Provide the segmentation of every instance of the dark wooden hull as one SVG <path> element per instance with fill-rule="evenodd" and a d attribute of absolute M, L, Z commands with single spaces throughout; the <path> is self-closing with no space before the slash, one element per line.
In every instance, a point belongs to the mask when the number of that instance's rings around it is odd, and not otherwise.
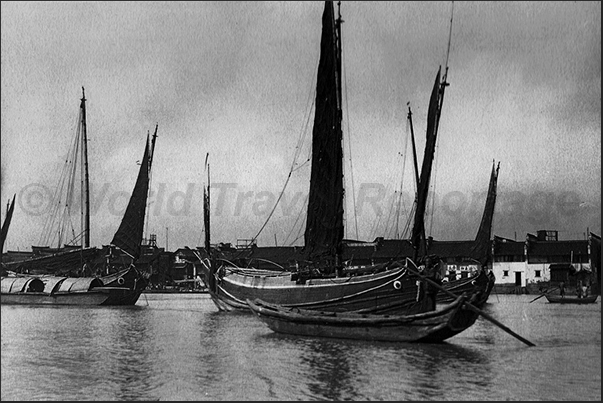
<path fill-rule="evenodd" d="M 495 283 L 495 276 L 491 270 L 482 270 L 484 269 L 478 271 L 477 275 L 467 278 L 443 283 L 442 286 L 447 290 L 457 295 L 465 293 L 468 295 L 476 295 L 473 305 L 480 308 L 486 303 L 493 288 Z M 442 292 L 438 293 L 436 300 L 439 303 L 448 303 L 453 302 L 454 298 Z"/>
<path fill-rule="evenodd" d="M 3 285 L 5 280 L 9 283 L 17 281 L 17 289 L 9 285 L 3 287 L 0 302 L 4 304 L 37 305 L 134 305 L 147 285 L 147 279 L 139 272 L 132 267 L 114 274 L 100 278 L 71 278 L 21 275 L 3 278 Z M 70 286 L 77 282 L 89 285 L 85 290 L 80 287 L 76 290 Z M 36 288 L 32 289 L 28 284 L 35 284 Z M 70 284 L 65 288 L 60 284 Z M 47 285 L 40 285 L 45 281 Z"/>
<path fill-rule="evenodd" d="M 27 292 L 12 294 L 0 294 L 0 303 L 4 305 L 101 305 L 105 306 L 109 305 L 113 306 L 118 305 L 135 305 L 143 290 L 133 290 L 116 287 L 98 287 L 89 291 L 83 292 L 73 292 L 49 294 L 41 292 Z"/>
<path fill-rule="evenodd" d="M 0 303 L 3 305 L 88 305 L 103 305 L 110 297 L 110 293 L 102 290 L 93 291 L 49 294 L 41 292 L 26 292 L 11 294 L 2 293 L 0 296 Z"/>
<path fill-rule="evenodd" d="M 595 303 L 599 295 L 591 295 L 583 298 L 579 298 L 575 296 L 565 296 L 563 297 L 559 295 L 553 295 L 545 294 L 545 296 L 550 303 L 571 304 L 584 304 Z"/>
<path fill-rule="evenodd" d="M 248 311 L 246 300 L 260 299 L 269 303 L 274 303 L 289 307 L 293 306 L 305 309 L 329 311 L 336 312 L 357 311 L 374 314 L 400 314 L 417 313 L 425 310 L 417 300 L 418 289 L 417 278 L 411 275 L 401 266 L 380 272 L 339 278 L 318 278 L 308 279 L 303 285 L 291 280 L 291 273 L 284 272 L 271 272 L 250 269 L 238 271 L 223 267 L 218 273 L 215 290 L 209 290 L 210 296 L 218 308 L 223 311 L 241 310 Z"/>
<path fill-rule="evenodd" d="M 478 316 L 473 310 L 463 308 L 465 297 L 461 296 L 452 303 L 446 305 L 435 311 L 411 315 L 386 315 L 362 314 L 351 312 L 325 312 L 295 308 L 289 308 L 274 304 L 269 304 L 260 300 L 246 301 L 252 312 L 272 330 L 279 333 L 307 336 L 378 341 L 403 342 L 422 342 L 439 343 L 463 331 L 474 324 Z"/>
<path fill-rule="evenodd" d="M 104 285 L 102 288 L 108 291 L 110 296 L 102 305 L 135 305 L 141 294 L 146 288 L 148 281 L 136 268 L 131 267 L 107 276 L 105 276 L 100 278 Z"/>

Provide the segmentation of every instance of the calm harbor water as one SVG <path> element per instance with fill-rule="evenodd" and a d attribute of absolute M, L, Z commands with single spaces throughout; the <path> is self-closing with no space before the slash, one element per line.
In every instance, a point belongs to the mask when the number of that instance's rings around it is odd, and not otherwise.
<path fill-rule="evenodd" d="M 601 303 L 580 306 L 549 304 L 544 297 L 532 303 L 533 295 L 492 295 L 483 310 L 537 346 L 529 347 L 483 318 L 478 319 L 475 325 L 442 345 L 425 345 L 337 340 L 278 335 L 249 313 L 218 313 L 207 294 L 143 294 L 135 307 L 63 307 L 1 306 L 1 400 L 601 400 Z"/>

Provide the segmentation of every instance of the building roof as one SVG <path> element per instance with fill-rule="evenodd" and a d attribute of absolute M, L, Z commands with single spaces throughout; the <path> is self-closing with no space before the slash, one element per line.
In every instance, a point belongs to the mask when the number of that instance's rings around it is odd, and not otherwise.
<path fill-rule="evenodd" d="M 474 245 L 474 241 L 472 240 L 470 241 L 432 241 L 430 248 L 430 252 L 437 255 L 441 257 L 466 257 L 471 255 L 471 250 Z"/>
<path fill-rule="evenodd" d="M 533 256 L 564 256 L 573 254 L 588 255 L 588 240 L 575 240 L 573 241 L 528 241 L 528 255 Z"/>
<path fill-rule="evenodd" d="M 503 256 L 524 256 L 524 250 L 525 242 L 521 241 L 521 242 L 516 241 L 498 237 L 495 236 L 493 242 L 493 251 L 494 255 Z"/>

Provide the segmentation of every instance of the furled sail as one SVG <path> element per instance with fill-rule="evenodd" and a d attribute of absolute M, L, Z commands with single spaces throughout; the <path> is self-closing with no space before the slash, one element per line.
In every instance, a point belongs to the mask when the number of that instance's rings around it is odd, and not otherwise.
<path fill-rule="evenodd" d="M 135 260 L 140 256 L 140 252 L 143 233 L 148 192 L 149 182 L 149 171 L 150 167 L 149 162 L 150 155 L 148 135 L 147 137 L 144 154 L 137 179 L 127 207 L 119 228 L 115 234 L 111 243 L 132 256 Z"/>
<path fill-rule="evenodd" d="M 344 197 L 343 180 L 343 158 L 340 97 L 340 56 L 338 38 L 336 29 L 341 20 L 335 21 L 334 9 L 332 1 L 326 1 L 322 19 L 321 53 L 318 69 L 314 124 L 313 128 L 311 174 L 305 237 L 305 251 L 308 261 L 321 262 L 320 265 L 333 266 L 340 251 L 344 231 L 343 216 L 343 201 Z"/>
<path fill-rule="evenodd" d="M 480 261 L 481 265 L 486 265 L 491 256 L 491 250 L 490 243 L 492 224 L 494 214 L 497 191 L 497 181 L 499 168 L 499 164 L 495 167 L 493 163 L 489 186 L 484 210 L 481 222 L 473 245 L 470 251 L 470 257 Z"/>
<path fill-rule="evenodd" d="M 10 205 L 7 210 L 6 216 L 1 228 L 0 239 L 0 254 L 3 253 L 3 249 L 12 217 L 14 209 L 14 206 L 16 194 L 15 194 Z"/>
<path fill-rule="evenodd" d="M 210 251 L 210 186 L 208 182 L 207 187 L 203 189 L 203 199 L 204 207 L 203 211 L 204 215 L 205 239 L 205 245 L 206 253 L 211 256 Z"/>
<path fill-rule="evenodd" d="M 425 213 L 430 180 L 437 136 L 437 132 L 440 108 L 441 106 L 440 77 L 441 67 L 437 73 L 429 104 L 427 123 L 426 142 L 424 154 L 417 192 L 417 203 L 412 234 L 412 242 L 416 256 L 423 256 L 427 254 L 424 229 L 425 223 Z"/>

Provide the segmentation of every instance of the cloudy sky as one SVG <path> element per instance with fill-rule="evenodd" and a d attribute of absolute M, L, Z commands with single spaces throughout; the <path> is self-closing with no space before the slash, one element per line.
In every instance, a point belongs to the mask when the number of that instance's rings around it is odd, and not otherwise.
<path fill-rule="evenodd" d="M 82 88 L 86 89 L 89 165 L 92 194 L 92 245 L 108 244 L 117 228 L 136 177 L 147 133 L 159 124 L 146 234 L 155 233 L 161 247 L 201 246 L 203 234 L 201 195 L 206 179 L 204 161 L 208 152 L 212 185 L 212 242 L 233 242 L 258 235 L 259 245 L 301 244 L 310 167 L 308 162 L 323 2 L 5 2 L 1 3 L 1 212 L 4 219 L 7 200 L 17 193 L 17 203 L 5 249 L 26 250 L 40 242 L 42 229 L 50 213 L 51 200 L 74 135 Z M 473 239 L 478 228 L 493 160 L 500 161 L 499 189 L 493 234 L 518 240 L 540 229 L 558 229 L 561 239 L 583 239 L 587 230 L 601 235 L 601 2 L 461 2 L 448 2 L 342 2 L 343 21 L 345 174 L 346 178 L 346 237 L 364 240 L 403 236 L 414 191 L 407 104 L 411 105 L 420 163 L 424 140 L 427 104 L 437 70 L 448 62 L 448 82 L 441 119 L 427 231 L 437 239 Z M 291 171 L 291 176 L 280 202 L 263 228 Z M 452 35 L 447 54 L 451 15 Z"/>

